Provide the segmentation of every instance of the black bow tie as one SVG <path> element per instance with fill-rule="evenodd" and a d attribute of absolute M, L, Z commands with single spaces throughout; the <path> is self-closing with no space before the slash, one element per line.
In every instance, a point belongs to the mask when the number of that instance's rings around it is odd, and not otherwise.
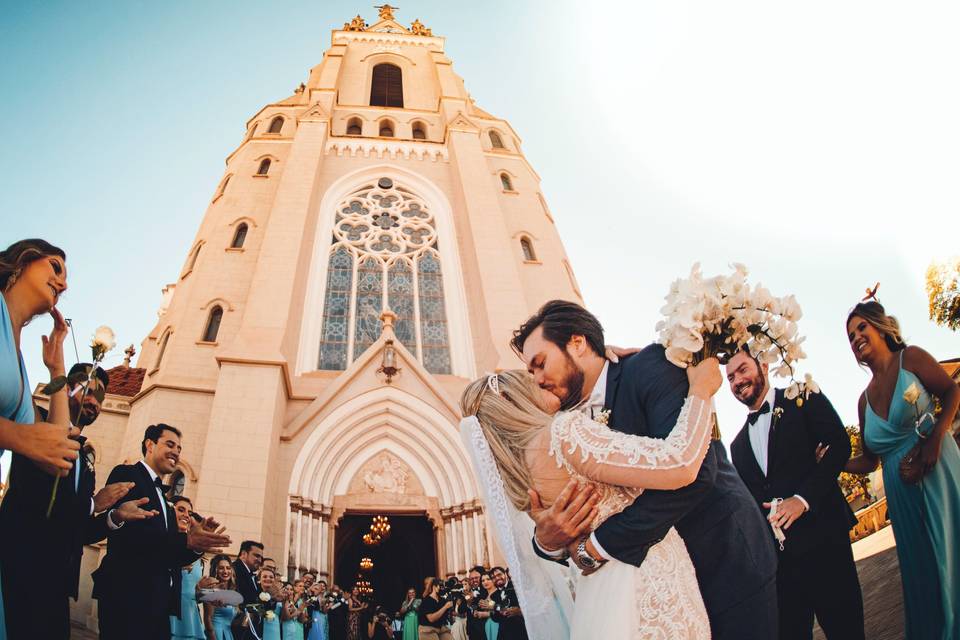
<path fill-rule="evenodd" d="M 760 408 L 756 411 L 749 413 L 747 419 L 750 425 L 755 424 L 760 416 L 770 412 L 770 407 L 768 402 L 764 402 Z"/>
<path fill-rule="evenodd" d="M 155 486 L 160 490 L 163 495 L 170 491 L 172 487 L 169 485 L 164 484 L 158 475 L 154 480 Z"/>

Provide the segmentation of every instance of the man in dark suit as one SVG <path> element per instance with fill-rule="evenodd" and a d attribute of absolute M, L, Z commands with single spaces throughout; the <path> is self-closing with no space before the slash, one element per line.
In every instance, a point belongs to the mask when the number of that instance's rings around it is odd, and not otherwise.
<path fill-rule="evenodd" d="M 108 529 L 106 508 L 121 500 L 132 486 L 128 483 L 112 483 L 94 494 L 96 482 L 91 450 L 86 445 L 86 438 L 81 435 L 76 438 L 81 444 L 81 452 L 73 470 L 59 480 L 49 517 L 46 513 L 51 500 L 55 478 L 23 456 L 13 454 L 9 490 L 0 506 L 0 529 L 9 533 L 8 544 L 0 545 L 0 574 L 3 580 L 6 608 L 6 625 L 9 638 L 70 638 L 69 597 L 77 598 L 83 545 L 97 542 L 107 537 Z M 78 381 L 76 375 L 89 375 L 90 363 L 78 363 L 68 372 L 75 382 L 67 385 L 70 422 L 81 431 L 98 418 L 102 401 L 109 379 L 105 371 L 98 368 L 92 381 Z M 145 516 L 135 504 L 123 504 L 117 515 L 118 521 Z M 37 411 L 43 421 L 48 419 L 47 411 L 38 406 Z"/>
<path fill-rule="evenodd" d="M 497 588 L 492 597 L 495 603 L 495 607 L 490 617 L 499 624 L 498 640 L 527 640 L 528 636 L 518 598 L 514 587 L 506 571 L 501 567 L 494 567 L 491 571 L 491 576 Z"/>
<path fill-rule="evenodd" d="M 776 558 L 766 522 L 757 511 L 752 497 L 728 460 L 722 443 L 712 441 L 695 481 L 675 491 L 646 490 L 625 510 L 609 518 L 586 539 L 581 533 L 589 533 L 590 487 L 578 491 L 573 481 L 549 509 L 543 509 L 535 492 L 531 491 L 532 516 L 536 523 L 534 549 L 541 557 L 563 562 L 569 557 L 585 571 L 602 570 L 603 563 L 612 558 L 640 567 L 650 547 L 663 539 L 672 526 L 684 540 L 694 566 L 715 640 L 768 640 L 776 635 Z M 686 373 L 665 359 L 663 346 L 651 345 L 617 363 L 606 361 L 602 327 L 597 319 L 579 305 L 565 301 L 549 301 L 514 334 L 512 344 L 540 386 L 558 398 L 562 409 L 579 408 L 594 415 L 607 410 L 609 427 L 630 434 L 666 438 L 675 425 L 689 389 Z"/>
<path fill-rule="evenodd" d="M 836 480 L 852 452 L 849 438 L 837 413 L 823 394 L 813 393 L 799 397 L 800 401 L 785 399 L 784 390 L 772 388 L 768 381 L 768 364 L 761 364 L 744 350 L 730 359 L 726 367 L 728 382 L 735 397 L 750 409 L 747 421 L 730 446 L 732 460 L 763 514 L 768 515 L 772 501 L 777 500 L 777 510 L 769 519 L 785 533 L 777 575 L 781 639 L 811 639 L 815 614 L 828 639 L 855 640 L 865 638 L 862 597 L 848 532 L 857 522 Z M 818 463 L 817 450 L 821 445 L 827 449 Z"/>
<path fill-rule="evenodd" d="M 244 604 L 255 604 L 259 602 L 260 586 L 256 574 L 263 561 L 264 548 L 262 543 L 250 540 L 246 540 L 241 543 L 239 555 L 233 564 L 238 590 L 244 598 Z"/>
<path fill-rule="evenodd" d="M 470 585 L 470 590 L 467 594 L 468 613 L 466 625 L 469 640 L 485 640 L 486 636 L 485 629 L 486 619 L 478 617 L 475 614 L 478 609 L 477 603 L 481 598 L 481 581 L 485 568 L 479 565 L 472 568 L 468 574 L 468 578 Z"/>
<path fill-rule="evenodd" d="M 231 542 L 217 522 L 210 518 L 199 524 L 195 524 L 185 533 L 179 532 L 174 513 L 163 495 L 169 488 L 162 484 L 161 477 L 172 472 L 178 463 L 181 450 L 180 431 L 163 423 L 149 426 L 145 432 L 141 448 L 144 458 L 136 464 L 116 466 L 111 473 L 108 482 L 129 482 L 135 484 L 128 494 L 153 514 L 150 518 L 133 522 L 117 523 L 119 527 L 109 532 L 107 550 L 99 568 L 93 573 L 94 583 L 93 597 L 99 600 L 98 612 L 101 638 L 105 640 L 128 640 L 132 638 L 166 640 L 170 637 L 169 615 L 179 615 L 180 599 L 181 567 L 190 564 L 205 552 L 217 553 Z M 112 520 L 114 516 L 111 509 L 107 516 Z"/>

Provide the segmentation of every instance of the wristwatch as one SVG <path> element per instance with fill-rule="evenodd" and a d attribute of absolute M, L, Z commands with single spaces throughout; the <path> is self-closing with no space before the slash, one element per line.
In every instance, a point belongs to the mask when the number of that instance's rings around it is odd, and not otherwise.
<path fill-rule="evenodd" d="M 576 555 L 578 564 L 589 569 L 598 569 L 605 561 L 596 559 L 586 550 L 586 543 L 587 539 L 582 539 L 576 547 Z"/>

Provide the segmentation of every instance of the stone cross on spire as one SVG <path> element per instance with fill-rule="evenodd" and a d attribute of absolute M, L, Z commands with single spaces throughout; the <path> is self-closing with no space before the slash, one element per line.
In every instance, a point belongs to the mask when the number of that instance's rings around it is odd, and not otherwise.
<path fill-rule="evenodd" d="M 374 6 L 374 8 L 379 10 L 379 18 L 382 20 L 394 20 L 395 18 L 392 11 L 400 9 L 398 7 L 394 7 L 388 4 L 383 4 L 385 5 Z"/>

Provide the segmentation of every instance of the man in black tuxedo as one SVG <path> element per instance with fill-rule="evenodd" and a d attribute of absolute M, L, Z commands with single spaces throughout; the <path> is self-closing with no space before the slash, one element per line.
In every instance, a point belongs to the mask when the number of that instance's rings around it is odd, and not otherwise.
<path fill-rule="evenodd" d="M 747 421 L 731 445 L 732 460 L 763 514 L 768 515 L 772 501 L 778 500 L 776 513 L 769 518 L 786 536 L 779 557 L 777 580 L 780 622 L 780 639 L 811 639 L 815 614 L 827 638 L 847 640 L 864 639 L 864 625 L 862 597 L 848 532 L 857 522 L 836 480 L 851 454 L 850 440 L 837 413 L 823 394 L 815 393 L 800 397 L 800 403 L 785 398 L 784 390 L 772 388 L 769 383 L 767 363 L 761 364 L 744 350 L 730 359 L 726 367 L 728 382 L 735 397 L 750 409 Z M 827 449 L 818 463 L 817 450 L 821 445 Z"/>
<path fill-rule="evenodd" d="M 491 571 L 491 576 L 497 588 L 492 597 L 495 603 L 495 607 L 490 617 L 499 624 L 498 640 L 527 640 L 528 636 L 518 598 L 511 580 L 505 570 L 501 567 L 494 567 Z"/>
<path fill-rule="evenodd" d="M 474 616 L 478 608 L 477 602 L 481 599 L 481 582 L 482 576 L 485 572 L 485 568 L 479 565 L 472 568 L 468 574 L 468 578 L 471 590 L 467 593 L 468 613 L 466 625 L 467 633 L 469 640 L 485 640 L 486 636 L 485 629 L 486 619 Z"/>
<path fill-rule="evenodd" d="M 258 604 L 261 590 L 256 574 L 262 563 L 264 548 L 262 543 L 250 540 L 246 540 L 241 543 L 238 557 L 233 564 L 238 590 L 244 598 L 244 604 Z"/>
<path fill-rule="evenodd" d="M 0 565 L 5 597 L 7 635 L 12 640 L 23 638 L 70 638 L 69 597 L 77 598 L 83 546 L 106 538 L 108 529 L 106 508 L 122 499 L 133 485 L 128 483 L 112 483 L 94 494 L 96 482 L 92 455 L 84 436 L 80 435 L 81 451 L 73 470 L 59 481 L 49 518 L 46 513 L 52 495 L 55 478 L 23 456 L 14 453 L 10 473 L 10 488 L 0 506 L 0 529 L 11 534 L 6 544 L 0 546 Z M 89 375 L 90 363 L 78 363 L 68 373 L 76 382 L 67 385 L 67 403 L 71 424 L 81 431 L 97 419 L 109 379 L 105 371 L 98 368 L 92 381 L 78 381 L 76 375 Z M 118 521 L 146 516 L 137 506 L 131 502 L 123 504 L 116 514 Z M 47 411 L 38 406 L 37 411 L 43 421 L 48 419 Z"/>
<path fill-rule="evenodd" d="M 611 558 L 640 567 L 650 547 L 662 540 L 672 526 L 682 536 L 694 565 L 715 640 L 768 640 L 776 635 L 776 558 L 767 523 L 757 511 L 752 497 L 728 460 L 723 445 L 717 439 L 711 443 L 696 479 L 689 486 L 674 491 L 646 490 L 628 508 L 609 518 L 590 535 L 591 486 L 578 490 L 573 480 L 549 509 L 543 509 L 538 495 L 531 490 L 532 516 L 536 523 L 534 550 L 543 558 L 564 562 L 569 557 L 586 572 L 598 570 Z M 666 360 L 663 346 L 652 345 L 615 363 L 606 359 L 602 326 L 594 316 L 574 302 L 549 301 L 514 334 L 512 345 L 540 386 L 558 398 L 562 409 L 578 408 L 595 415 L 608 410 L 608 426 L 629 434 L 666 438 L 675 426 L 689 389 L 686 372 Z"/>
<path fill-rule="evenodd" d="M 141 639 L 168 640 L 170 636 L 169 615 L 180 615 L 181 567 L 190 564 L 205 552 L 217 553 L 231 542 L 217 522 L 210 518 L 195 524 L 185 533 L 179 532 L 173 508 L 167 504 L 164 493 L 170 488 L 162 484 L 161 477 L 172 472 L 178 463 L 181 450 L 180 433 L 175 427 L 161 423 L 147 427 L 141 447 L 144 458 L 134 465 L 119 465 L 111 472 L 108 482 L 126 482 L 135 484 L 128 494 L 153 515 L 143 520 L 121 523 L 115 522 L 119 527 L 109 532 L 106 554 L 94 575 L 93 597 L 99 600 L 98 616 L 101 640 L 118 640 Z M 107 516 L 112 520 L 114 516 L 112 509 Z"/>

